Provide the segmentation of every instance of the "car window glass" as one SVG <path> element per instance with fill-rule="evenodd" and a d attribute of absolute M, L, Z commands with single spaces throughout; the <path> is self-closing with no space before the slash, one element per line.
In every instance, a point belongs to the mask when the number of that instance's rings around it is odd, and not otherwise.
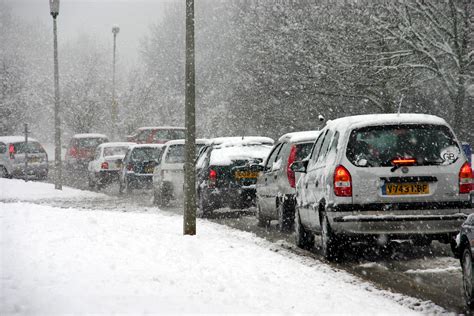
<path fill-rule="evenodd" d="M 317 162 L 319 163 L 323 161 L 327 154 L 332 137 L 333 132 L 331 130 L 327 130 L 329 131 L 327 132 L 322 145 L 321 148 L 320 152 L 318 156 Z"/>
<path fill-rule="evenodd" d="M 203 149 L 198 158 L 196 164 L 196 168 L 202 168 L 204 167 L 204 163 L 207 156 L 207 152 L 209 151 L 210 147 L 207 147 Z"/>
<path fill-rule="evenodd" d="M 95 153 L 95 157 L 94 160 L 98 160 L 100 158 L 101 148 L 97 148 Z"/>
<path fill-rule="evenodd" d="M 310 159 L 311 162 L 315 162 L 319 153 L 320 148 L 322 144 L 325 134 L 321 133 L 318 138 L 313 147 Z"/>
<path fill-rule="evenodd" d="M 346 153 L 347 158 L 353 164 L 359 167 L 387 167 L 392 166 L 393 159 L 413 159 L 416 165 L 448 165 L 452 164 L 462 155 L 459 147 L 453 135 L 447 126 L 442 125 L 422 124 L 403 124 L 397 125 L 372 126 L 356 129 L 351 132 L 348 143 Z"/>
<path fill-rule="evenodd" d="M 331 147 L 329 151 L 332 152 L 337 152 L 337 148 L 339 140 L 339 133 L 340 132 L 336 131 L 331 144 Z"/>
<path fill-rule="evenodd" d="M 105 147 L 104 150 L 104 157 L 113 156 L 118 156 L 125 155 L 125 154 L 127 151 L 128 147 L 124 146 L 119 146 L 121 147 Z"/>
<path fill-rule="evenodd" d="M 295 161 L 300 161 L 306 158 L 310 154 L 313 143 L 311 142 L 309 143 L 304 143 L 296 144 L 296 152 Z"/>
<path fill-rule="evenodd" d="M 150 131 L 148 130 L 142 130 L 144 131 L 140 131 L 138 135 L 137 140 L 141 142 L 146 142 L 148 139 L 148 135 L 149 137 Z"/>
<path fill-rule="evenodd" d="M 287 157 L 288 157 L 290 149 L 290 144 L 285 142 L 286 143 L 283 143 L 279 151 L 278 152 L 272 167 L 273 170 L 277 170 L 281 169 L 283 162 L 284 158 Z"/>
<path fill-rule="evenodd" d="M 281 144 L 277 144 L 274 148 L 273 150 L 268 157 L 264 170 L 266 172 L 272 170 L 273 164 L 278 153 L 281 148 Z"/>
<path fill-rule="evenodd" d="M 162 151 L 161 148 L 151 147 L 138 147 L 133 149 L 133 151 L 131 155 L 131 160 L 137 162 L 152 161 L 159 162 Z"/>
<path fill-rule="evenodd" d="M 185 152 L 185 147 L 182 143 L 177 145 L 173 145 L 169 146 L 165 159 L 166 164 L 167 163 L 184 163 L 185 157 L 184 158 Z"/>
<path fill-rule="evenodd" d="M 101 138 L 77 138 L 76 141 L 77 146 L 81 148 L 95 148 L 99 145 L 105 142 L 107 142 L 107 139 Z"/>
<path fill-rule="evenodd" d="M 37 142 L 28 142 L 27 145 L 24 141 L 19 143 L 14 143 L 14 149 L 16 154 L 24 154 L 25 152 L 32 153 L 45 153 L 45 152 L 42 146 Z"/>
<path fill-rule="evenodd" d="M 183 130 L 172 130 L 171 133 L 172 131 L 171 136 L 172 134 L 172 139 L 184 139 L 185 137 L 185 131 Z"/>
<path fill-rule="evenodd" d="M 2 143 L 0 143 L 0 154 L 2 154 L 6 152 L 6 144 Z"/>

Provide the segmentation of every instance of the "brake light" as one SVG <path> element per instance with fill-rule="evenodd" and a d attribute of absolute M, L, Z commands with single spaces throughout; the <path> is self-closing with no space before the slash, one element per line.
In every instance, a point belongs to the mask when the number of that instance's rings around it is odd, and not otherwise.
<path fill-rule="evenodd" d="M 69 156 L 74 157 L 77 155 L 77 149 L 75 147 L 71 147 L 69 151 Z"/>
<path fill-rule="evenodd" d="M 15 151 L 14 145 L 12 144 L 10 144 L 9 147 L 9 151 L 10 159 L 14 159 Z"/>
<path fill-rule="evenodd" d="M 211 169 L 210 168 L 209 175 L 208 188 L 215 188 L 217 183 L 217 172 L 215 170 Z"/>
<path fill-rule="evenodd" d="M 334 174 L 334 192 L 336 196 L 347 197 L 351 197 L 352 195 L 352 185 L 351 176 L 349 172 L 344 166 L 340 165 L 336 167 Z"/>
<path fill-rule="evenodd" d="M 468 193 L 469 193 L 474 190 L 474 176 L 473 171 L 471 166 L 466 162 L 467 163 L 464 163 L 460 170 L 459 175 L 459 193 L 463 194 Z"/>
<path fill-rule="evenodd" d="M 295 172 L 290 168 L 291 164 L 295 161 L 297 149 L 295 145 L 292 145 L 291 148 L 289 158 L 288 156 L 287 173 L 288 181 L 290 185 L 290 187 L 295 188 L 295 183 L 296 181 L 295 176 Z"/>
<path fill-rule="evenodd" d="M 101 169 L 109 169 L 109 163 L 107 162 L 103 162 L 101 165 Z"/>
<path fill-rule="evenodd" d="M 396 159 L 392 160 L 392 164 L 395 165 L 412 165 L 416 163 L 416 160 L 411 158 L 407 159 L 399 158 L 401 159 Z"/>

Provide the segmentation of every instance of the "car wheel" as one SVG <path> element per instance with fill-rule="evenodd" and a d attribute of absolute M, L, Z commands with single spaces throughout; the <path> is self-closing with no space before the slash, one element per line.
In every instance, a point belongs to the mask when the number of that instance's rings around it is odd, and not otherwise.
<path fill-rule="evenodd" d="M 295 214 L 295 242 L 298 247 L 303 249 L 308 250 L 312 249 L 314 245 L 314 235 L 310 232 L 306 230 L 305 229 L 302 224 L 300 218 L 299 211 L 296 207 Z"/>
<path fill-rule="evenodd" d="M 160 189 L 154 189 L 153 194 L 153 204 L 156 205 L 161 206 L 162 204 L 162 197 L 160 193 Z"/>
<path fill-rule="evenodd" d="M 94 190 L 95 188 L 95 183 L 89 174 L 88 179 L 88 185 L 89 189 Z"/>
<path fill-rule="evenodd" d="M 212 213 L 212 209 L 208 202 L 209 201 L 206 201 L 202 195 L 203 194 L 199 194 L 199 208 L 201 211 L 203 219 L 204 218 L 209 218 Z"/>
<path fill-rule="evenodd" d="M 469 308 L 473 308 L 474 306 L 473 280 L 472 256 L 469 244 L 464 249 L 462 255 L 461 261 L 463 277 L 463 292 L 466 303 L 469 307 Z"/>
<path fill-rule="evenodd" d="M 122 195 L 124 191 L 124 187 L 121 180 L 120 179 L 119 177 L 119 195 Z"/>
<path fill-rule="evenodd" d="M 124 184 L 124 190 L 126 194 L 131 194 L 133 191 L 132 186 L 131 188 L 129 180 L 125 179 Z"/>
<path fill-rule="evenodd" d="M 257 200 L 257 209 L 256 214 L 257 222 L 257 226 L 262 227 L 269 227 L 270 225 L 270 220 L 262 214 L 261 207 L 260 203 Z"/>
<path fill-rule="evenodd" d="M 295 215 L 294 212 L 294 208 L 292 208 L 288 199 L 279 202 L 277 207 L 279 222 L 279 228 L 281 232 L 290 232 L 293 228 Z"/>
<path fill-rule="evenodd" d="M 1 166 L 0 169 L 0 178 L 9 178 L 8 172 L 5 167 Z"/>
<path fill-rule="evenodd" d="M 323 213 L 321 221 L 321 247 L 322 253 L 325 258 L 330 261 L 334 261 L 340 259 L 340 254 L 342 253 L 341 248 L 336 235 L 332 231 L 329 225 L 329 223 L 326 215 Z"/>

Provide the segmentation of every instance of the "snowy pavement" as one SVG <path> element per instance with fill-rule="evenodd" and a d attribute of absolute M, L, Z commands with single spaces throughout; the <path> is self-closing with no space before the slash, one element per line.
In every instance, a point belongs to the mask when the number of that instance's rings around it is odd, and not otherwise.
<path fill-rule="evenodd" d="M 141 212 L 133 213 L 58 208 L 45 204 L 38 205 L 28 202 L 30 191 L 37 198 L 48 199 L 81 198 L 86 199 L 103 198 L 102 194 L 69 189 L 62 193 L 52 192 L 49 184 L 0 179 L 0 224 L 1 276 L 0 314 L 83 314 L 87 313 L 164 314 L 224 313 L 319 314 L 386 314 L 441 313 L 442 309 L 431 303 L 377 289 L 373 286 L 343 271 L 335 269 L 319 261 L 297 256 L 276 245 L 247 233 L 198 219 L 198 236 L 182 236 L 182 217 L 158 210 L 152 213 Z"/>

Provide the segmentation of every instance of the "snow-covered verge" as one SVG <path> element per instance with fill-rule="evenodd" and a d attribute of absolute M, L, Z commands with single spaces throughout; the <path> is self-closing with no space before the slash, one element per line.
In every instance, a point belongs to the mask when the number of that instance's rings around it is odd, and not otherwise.
<path fill-rule="evenodd" d="M 406 315 L 418 312 L 429 313 L 443 312 L 438 306 L 409 297 L 380 290 L 342 271 L 336 270 L 321 262 L 291 254 L 278 246 L 249 234 L 205 221 L 198 221 L 198 236 L 182 236 L 182 217 L 163 212 L 153 213 L 131 213 L 66 209 L 21 202 L 0 203 L 0 247 L 1 253 L 0 278 L 1 282 L 0 301 L 0 314 L 70 314 L 101 313 L 105 314 L 124 313 L 128 314 L 215 313 L 327 314 L 332 313 L 355 314 L 393 314 Z"/>
<path fill-rule="evenodd" d="M 32 201 L 54 199 L 54 200 L 77 199 L 88 199 L 93 198 L 108 199 L 109 197 L 103 194 L 96 193 L 89 191 L 75 189 L 64 186 L 62 190 L 55 190 L 54 185 L 50 183 L 32 182 L 33 181 L 25 182 L 24 180 L 16 179 L 8 179 L 0 178 L 0 201 Z"/>

